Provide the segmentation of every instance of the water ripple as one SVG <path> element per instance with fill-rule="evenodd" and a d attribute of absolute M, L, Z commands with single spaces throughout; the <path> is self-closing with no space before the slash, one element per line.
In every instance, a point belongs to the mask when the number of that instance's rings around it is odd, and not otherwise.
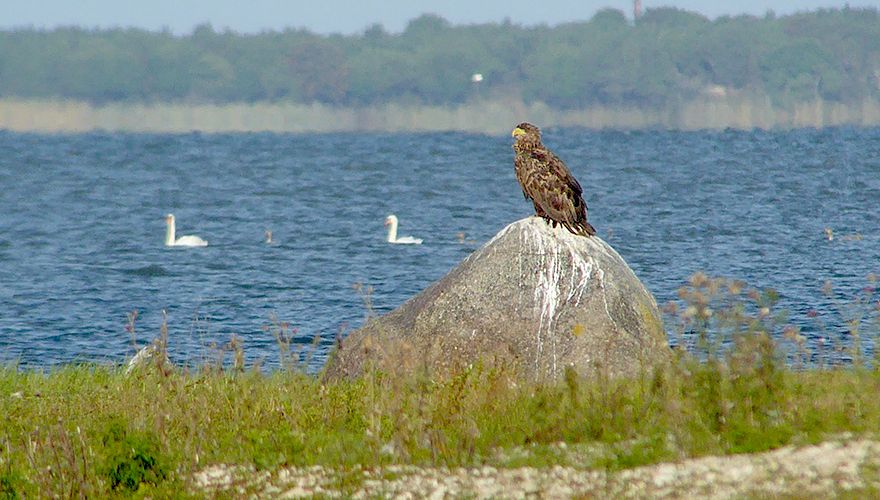
<path fill-rule="evenodd" d="M 141 267 L 126 269 L 121 269 L 124 274 L 135 276 L 150 277 L 170 276 L 173 274 L 160 265 L 153 264 Z"/>
<path fill-rule="evenodd" d="M 505 225 L 530 213 L 513 176 L 510 137 L 460 133 L 344 134 L 113 134 L 47 135 L 4 132 L 0 134 L 0 176 L 4 186 L 0 208 L 0 360 L 16 359 L 27 365 L 47 365 L 75 360 L 120 361 L 134 349 L 125 328 L 127 313 L 138 310 L 137 340 L 142 343 L 157 334 L 166 314 L 175 359 L 202 360 L 234 334 L 243 338 L 249 359 L 277 360 L 278 349 L 270 329 L 276 318 L 296 327 L 296 341 L 306 344 L 319 335 L 318 364 L 338 331 L 358 327 L 369 313 L 387 312 L 436 280 Z M 565 160 L 583 185 L 593 225 L 624 257 L 662 303 L 675 298 L 677 289 L 696 271 L 742 279 L 755 286 L 779 289 L 783 304 L 813 340 L 822 334 L 807 312 L 831 312 L 865 285 L 865 275 L 880 270 L 880 224 L 876 202 L 880 194 L 880 129 L 847 128 L 791 131 L 593 131 L 571 127 L 545 130 L 545 141 Z M 164 248 L 164 213 L 175 212 L 181 234 L 199 234 L 211 243 L 202 250 Z M 418 248 L 384 244 L 382 220 L 391 212 L 401 218 L 400 232 L 425 239 Z M 826 278 L 835 282 L 835 301 L 820 291 Z M 840 236 L 828 242 L 822 232 L 827 226 Z M 273 230 L 274 245 L 262 241 L 266 229 Z"/>

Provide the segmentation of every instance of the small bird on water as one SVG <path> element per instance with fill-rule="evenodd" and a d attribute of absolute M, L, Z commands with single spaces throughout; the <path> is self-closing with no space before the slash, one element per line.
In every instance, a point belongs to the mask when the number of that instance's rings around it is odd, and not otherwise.
<path fill-rule="evenodd" d="M 861 234 L 857 232 L 853 234 L 847 234 L 840 237 L 841 240 L 850 241 L 859 241 L 863 238 Z M 833 241 L 835 237 L 834 232 L 829 226 L 824 228 L 825 239 L 829 241 Z"/>
<path fill-rule="evenodd" d="M 595 228 L 587 221 L 587 206 L 582 197 L 582 188 L 566 166 L 564 162 L 542 144 L 540 128 L 524 121 L 514 128 L 511 135 L 515 140 L 513 146 L 515 153 L 514 163 L 516 176 L 525 197 L 533 202 L 536 215 L 542 218 L 554 227 L 559 223 L 573 234 L 589 237 L 596 234 Z"/>

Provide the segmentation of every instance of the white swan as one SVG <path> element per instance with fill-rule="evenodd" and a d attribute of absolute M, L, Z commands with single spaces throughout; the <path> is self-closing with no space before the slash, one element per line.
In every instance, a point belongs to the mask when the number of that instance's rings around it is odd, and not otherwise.
<path fill-rule="evenodd" d="M 165 219 L 167 228 L 166 230 L 165 245 L 168 246 L 196 247 L 203 247 L 208 245 L 207 241 L 197 236 L 191 235 L 186 235 L 175 239 L 175 218 L 173 214 L 167 214 Z"/>
<path fill-rule="evenodd" d="M 387 242 L 395 244 L 421 244 L 424 240 L 410 236 L 397 237 L 398 219 L 394 214 L 387 216 L 385 220 L 384 225 L 389 227 L 387 238 Z"/>

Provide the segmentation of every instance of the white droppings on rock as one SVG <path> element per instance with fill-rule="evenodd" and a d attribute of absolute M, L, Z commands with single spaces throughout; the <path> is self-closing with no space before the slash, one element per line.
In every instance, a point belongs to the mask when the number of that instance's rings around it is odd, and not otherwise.
<path fill-rule="evenodd" d="M 583 245 L 582 240 L 574 244 L 571 239 L 585 237 L 573 235 L 560 226 L 548 233 L 545 228 L 522 232 L 522 246 L 526 253 L 540 256 L 538 269 L 537 285 L 534 290 L 535 313 L 540 319 L 537 331 L 535 333 L 537 347 L 535 357 L 535 365 L 537 369 L 544 352 L 544 339 L 549 339 L 552 357 L 551 372 L 557 373 L 556 338 L 551 335 L 555 328 L 560 311 L 567 305 L 579 305 L 582 297 L 589 288 L 590 280 L 594 269 L 601 271 L 592 257 L 585 257 L 583 251 L 576 246 Z M 542 218 L 534 217 L 528 220 L 530 224 L 547 224 Z M 569 279 L 567 283 L 561 278 L 567 275 Z"/>

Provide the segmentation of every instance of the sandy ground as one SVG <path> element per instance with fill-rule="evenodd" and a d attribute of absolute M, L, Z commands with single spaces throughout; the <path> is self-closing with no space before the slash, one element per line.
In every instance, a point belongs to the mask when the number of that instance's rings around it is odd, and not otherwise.
<path fill-rule="evenodd" d="M 272 472 L 258 472 L 237 466 L 217 465 L 206 468 L 195 475 L 194 484 L 203 492 L 223 492 L 235 495 L 250 494 L 258 498 L 297 498 L 307 496 L 352 496 L 356 498 L 388 497 L 399 498 L 518 498 L 531 497 L 560 498 L 583 496 L 656 498 L 686 498 L 697 497 L 730 498 L 752 495 L 764 496 L 825 497 L 849 491 L 863 492 L 880 488 L 880 441 L 862 439 L 825 442 L 814 446 L 782 448 L 761 454 L 704 457 L 613 472 L 557 466 L 542 468 L 432 468 L 405 466 L 394 466 L 378 469 L 348 471 L 345 475 L 326 467 L 287 468 Z"/>

